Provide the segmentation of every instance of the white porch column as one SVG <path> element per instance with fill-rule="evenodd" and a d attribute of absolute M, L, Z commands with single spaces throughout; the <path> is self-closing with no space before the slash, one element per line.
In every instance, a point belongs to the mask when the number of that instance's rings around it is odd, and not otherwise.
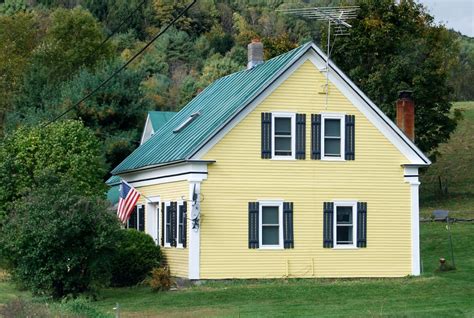
<path fill-rule="evenodd" d="M 420 184 L 418 176 L 418 167 L 404 167 L 404 173 L 405 181 L 410 184 L 411 200 L 411 231 L 412 259 L 411 274 L 415 276 L 419 276 L 421 271 L 420 270 L 421 261 L 420 256 L 420 242 L 419 219 L 419 186 Z"/>

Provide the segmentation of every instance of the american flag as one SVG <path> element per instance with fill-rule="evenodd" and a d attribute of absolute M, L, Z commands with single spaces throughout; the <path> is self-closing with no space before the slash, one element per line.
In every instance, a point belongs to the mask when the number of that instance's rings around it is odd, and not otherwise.
<path fill-rule="evenodd" d="M 132 211 L 136 203 L 140 197 L 140 193 L 134 188 L 126 182 L 122 181 L 120 187 L 119 203 L 118 204 L 117 215 L 122 223 L 126 223 L 129 218 Z"/>

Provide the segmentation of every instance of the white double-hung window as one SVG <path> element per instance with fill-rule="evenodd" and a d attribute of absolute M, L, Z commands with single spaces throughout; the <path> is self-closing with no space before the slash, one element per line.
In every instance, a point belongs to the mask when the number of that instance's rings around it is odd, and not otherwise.
<path fill-rule="evenodd" d="M 272 140 L 273 144 L 272 151 L 272 159 L 295 159 L 295 113 L 272 113 Z"/>
<path fill-rule="evenodd" d="M 259 236 L 260 248 L 283 248 L 283 202 L 270 202 L 272 201 L 264 202 L 260 201 L 259 220 L 260 227 L 259 232 Z"/>
<path fill-rule="evenodd" d="M 335 242 L 334 246 L 337 248 L 356 248 L 357 218 L 357 202 L 334 202 L 334 211 L 335 215 L 334 220 L 334 224 Z"/>
<path fill-rule="evenodd" d="M 344 135 L 345 133 L 344 116 L 343 114 L 322 114 L 322 125 L 321 129 L 323 134 L 322 143 L 322 160 L 344 160 L 344 148 L 345 144 Z"/>

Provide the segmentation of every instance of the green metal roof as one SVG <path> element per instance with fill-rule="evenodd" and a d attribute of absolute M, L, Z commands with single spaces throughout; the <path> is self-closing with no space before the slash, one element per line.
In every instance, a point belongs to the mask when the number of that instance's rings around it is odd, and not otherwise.
<path fill-rule="evenodd" d="M 149 111 L 148 114 L 154 131 L 156 131 L 161 127 L 177 113 L 177 112 L 154 111 Z"/>
<path fill-rule="evenodd" d="M 114 175 L 128 171 L 166 163 L 187 160 L 211 138 L 224 125 L 229 121 L 265 89 L 288 67 L 309 49 L 313 43 L 309 42 L 293 50 L 272 59 L 251 69 L 237 72 L 219 79 L 211 84 L 161 127 L 155 133 L 152 137 L 133 152 L 112 171 Z M 173 131 L 196 113 L 200 113 L 197 117 L 177 133 Z"/>
<path fill-rule="evenodd" d="M 120 184 L 122 179 L 118 176 L 111 176 L 105 183 L 110 186 L 111 186 L 115 185 Z"/>
<path fill-rule="evenodd" d="M 111 187 L 107 193 L 107 199 L 114 207 L 119 201 L 119 197 L 120 185 L 115 185 Z"/>

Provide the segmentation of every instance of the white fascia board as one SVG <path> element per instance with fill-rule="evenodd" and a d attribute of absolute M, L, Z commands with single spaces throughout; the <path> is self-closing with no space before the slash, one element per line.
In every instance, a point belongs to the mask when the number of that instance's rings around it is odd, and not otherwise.
<path fill-rule="evenodd" d="M 274 81 L 273 83 L 263 90 L 263 92 L 249 104 L 245 107 L 232 119 L 215 135 L 197 152 L 190 159 L 200 159 L 211 149 L 230 131 L 242 120 L 250 113 L 273 92 L 277 88 L 297 70 L 308 58 L 308 53 L 304 53 L 300 58 L 296 59 L 290 67 L 282 72 Z"/>
<path fill-rule="evenodd" d="M 177 164 L 153 168 L 155 169 L 142 170 L 121 174 L 118 175 L 127 182 L 136 187 L 172 182 L 185 180 L 188 181 L 201 181 L 207 179 L 207 168 L 208 162 L 190 161 L 192 162 L 184 162 Z"/>
<path fill-rule="evenodd" d="M 154 130 L 151 121 L 150 116 L 151 115 L 147 114 L 147 118 L 145 122 L 145 124 L 140 141 L 140 145 L 141 145 L 145 142 L 154 134 Z"/>
<path fill-rule="evenodd" d="M 417 146 L 401 131 L 399 127 L 374 104 L 330 59 L 329 61 L 330 69 L 334 70 L 328 72 L 330 82 L 335 85 L 348 100 L 361 111 L 374 126 L 378 128 L 381 133 L 407 158 L 411 164 L 417 164 L 421 166 L 426 166 L 432 163 Z M 311 47 L 315 50 L 310 59 L 317 68 L 322 72 L 326 67 L 326 56 L 314 43 Z"/>

